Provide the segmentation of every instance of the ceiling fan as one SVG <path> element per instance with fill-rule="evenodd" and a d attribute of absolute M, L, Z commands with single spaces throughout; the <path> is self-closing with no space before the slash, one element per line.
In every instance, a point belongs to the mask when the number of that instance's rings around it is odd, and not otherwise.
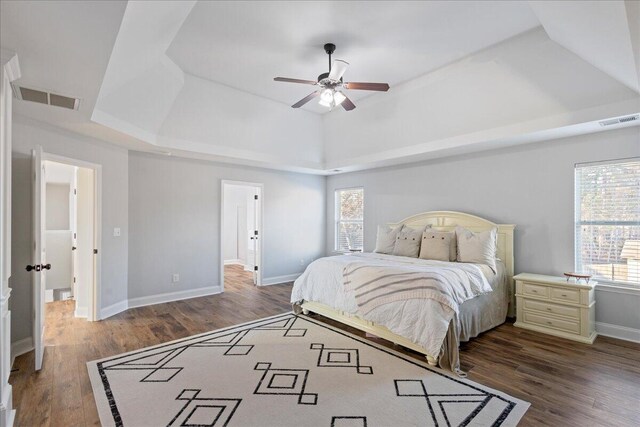
<path fill-rule="evenodd" d="M 297 109 L 316 97 L 320 97 L 319 104 L 331 108 L 341 105 L 345 110 L 350 111 L 354 109 L 356 105 L 339 89 L 379 91 L 387 92 L 389 88 L 388 83 L 343 82 L 342 77 L 346 69 L 349 64 L 345 61 L 337 59 L 332 62 L 331 57 L 336 48 L 331 42 L 324 45 L 325 52 L 329 55 L 329 72 L 323 73 L 319 75 L 317 81 L 306 80 L 280 77 L 275 77 L 274 81 L 305 84 L 319 86 L 318 90 L 310 94 L 291 106 Z"/>

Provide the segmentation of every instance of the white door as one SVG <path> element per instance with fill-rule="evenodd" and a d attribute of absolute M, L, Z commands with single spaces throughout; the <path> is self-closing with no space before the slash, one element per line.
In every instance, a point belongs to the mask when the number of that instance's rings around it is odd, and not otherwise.
<path fill-rule="evenodd" d="M 37 147 L 32 153 L 34 175 L 33 192 L 33 231 L 34 241 L 33 264 L 27 267 L 33 275 L 34 333 L 33 331 L 35 350 L 35 369 L 40 370 L 42 366 L 44 351 L 44 319 L 45 285 L 46 271 L 52 267 L 46 263 L 45 212 L 46 203 L 45 178 L 45 168 L 44 168 L 42 147 Z"/>
<path fill-rule="evenodd" d="M 250 206 L 247 210 L 252 209 L 253 213 L 250 217 L 253 227 L 253 232 L 250 238 L 250 249 L 248 252 L 252 255 L 251 264 L 254 266 L 253 271 L 253 279 L 254 285 L 260 285 L 260 277 L 259 270 L 261 269 L 259 251 L 260 247 L 259 240 L 261 238 L 261 234 L 259 217 L 261 210 L 260 208 L 261 200 L 260 188 L 256 186 L 253 206 Z"/>

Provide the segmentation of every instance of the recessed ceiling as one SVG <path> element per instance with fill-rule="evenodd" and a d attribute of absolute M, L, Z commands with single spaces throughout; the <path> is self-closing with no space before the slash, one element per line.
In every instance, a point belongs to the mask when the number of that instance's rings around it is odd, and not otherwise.
<path fill-rule="evenodd" d="M 345 81 L 386 82 L 393 86 L 440 67 L 465 56 L 541 25 L 526 1 L 498 1 L 366 2 L 276 2 L 260 1 L 232 2 L 228 1 L 212 2 L 205 1 L 196 3 L 166 53 L 184 72 L 290 105 L 314 90 L 308 86 L 274 82 L 273 77 L 280 76 L 315 80 L 319 74 L 328 71 L 328 59 L 322 47 L 327 41 L 338 45 L 333 58 L 346 60 L 350 65 L 344 77 Z M 348 96 L 355 101 L 368 96 L 385 96 L 362 91 L 349 91 Z M 311 101 L 304 109 L 321 113 L 329 110 Z"/>

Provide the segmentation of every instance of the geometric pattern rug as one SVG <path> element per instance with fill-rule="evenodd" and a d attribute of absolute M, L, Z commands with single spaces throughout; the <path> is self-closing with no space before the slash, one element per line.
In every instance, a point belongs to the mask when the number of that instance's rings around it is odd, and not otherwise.
<path fill-rule="evenodd" d="M 515 426 L 527 410 L 528 403 L 433 367 L 414 359 L 308 317 L 286 313 L 87 363 L 101 423 L 105 426 L 315 426 L 338 427 L 407 426 Z"/>

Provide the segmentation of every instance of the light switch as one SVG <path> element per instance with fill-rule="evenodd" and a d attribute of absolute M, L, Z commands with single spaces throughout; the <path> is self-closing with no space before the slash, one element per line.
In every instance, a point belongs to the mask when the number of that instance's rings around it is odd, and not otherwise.
<path fill-rule="evenodd" d="M 113 235 L 115 237 L 120 237 L 121 235 L 121 229 L 119 228 L 114 228 Z"/>

